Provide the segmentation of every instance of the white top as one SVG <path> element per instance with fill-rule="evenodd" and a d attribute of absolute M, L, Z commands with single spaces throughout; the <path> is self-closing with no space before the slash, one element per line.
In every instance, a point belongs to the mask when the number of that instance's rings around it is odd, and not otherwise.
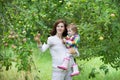
<path fill-rule="evenodd" d="M 44 43 L 43 45 L 39 45 L 41 51 L 44 52 L 45 51 L 49 48 L 50 49 L 50 53 L 52 57 L 52 66 L 54 70 L 62 70 L 60 69 L 59 69 L 56 67 L 62 64 L 65 57 L 66 57 L 67 49 L 65 45 L 63 44 L 61 39 L 55 35 L 56 36 L 52 36 L 48 37 L 47 44 Z"/>

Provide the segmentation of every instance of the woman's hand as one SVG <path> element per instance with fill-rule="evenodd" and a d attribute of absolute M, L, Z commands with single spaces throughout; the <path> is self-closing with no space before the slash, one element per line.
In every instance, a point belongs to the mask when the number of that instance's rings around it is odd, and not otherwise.
<path fill-rule="evenodd" d="M 40 38 L 40 34 L 38 33 L 34 38 L 35 41 L 39 44 L 41 44 Z"/>
<path fill-rule="evenodd" d="M 64 45 L 66 41 L 66 40 L 65 37 L 62 41 Z"/>
<path fill-rule="evenodd" d="M 69 50 L 70 54 L 75 54 L 76 52 L 74 48 L 70 48 Z"/>

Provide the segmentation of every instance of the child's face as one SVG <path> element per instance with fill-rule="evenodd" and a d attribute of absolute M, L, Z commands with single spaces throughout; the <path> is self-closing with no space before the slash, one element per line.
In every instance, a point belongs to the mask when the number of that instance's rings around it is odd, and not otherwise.
<path fill-rule="evenodd" d="M 67 28 L 68 34 L 69 35 L 71 36 L 75 34 L 75 30 L 74 32 L 71 28 Z"/>

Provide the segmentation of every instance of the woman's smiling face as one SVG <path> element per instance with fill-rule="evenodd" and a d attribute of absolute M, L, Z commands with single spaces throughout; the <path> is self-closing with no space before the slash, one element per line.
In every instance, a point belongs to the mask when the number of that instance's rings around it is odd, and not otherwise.
<path fill-rule="evenodd" d="M 64 24 L 63 23 L 59 23 L 56 28 L 57 34 L 63 34 L 63 33 L 65 29 Z"/>

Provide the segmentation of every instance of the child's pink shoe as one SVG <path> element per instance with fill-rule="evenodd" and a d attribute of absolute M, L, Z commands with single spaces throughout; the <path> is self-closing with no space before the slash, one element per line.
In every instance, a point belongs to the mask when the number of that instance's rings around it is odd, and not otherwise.
<path fill-rule="evenodd" d="M 75 64 L 71 67 L 73 67 L 73 71 L 70 76 L 72 77 L 73 76 L 80 74 L 79 69 L 78 71 L 78 66 L 79 65 Z"/>
<path fill-rule="evenodd" d="M 77 75 L 81 73 L 79 71 L 77 72 L 70 73 L 72 74 L 70 75 L 71 77 Z"/>
<path fill-rule="evenodd" d="M 59 66 L 56 66 L 60 69 L 67 70 L 69 61 L 70 59 L 69 58 L 65 58 L 63 64 Z"/>
<path fill-rule="evenodd" d="M 63 66 L 56 66 L 60 69 L 67 70 L 67 67 Z"/>

